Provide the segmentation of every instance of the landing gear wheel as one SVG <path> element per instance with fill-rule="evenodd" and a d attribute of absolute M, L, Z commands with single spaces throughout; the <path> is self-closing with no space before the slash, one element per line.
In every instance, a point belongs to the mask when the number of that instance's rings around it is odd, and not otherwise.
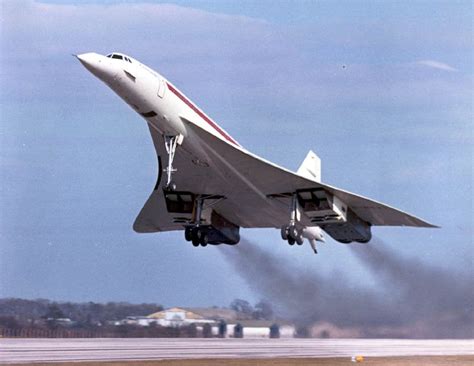
<path fill-rule="evenodd" d="M 299 245 L 302 245 L 304 241 L 304 240 L 301 234 L 299 235 L 298 235 L 296 239 L 296 243 Z"/>
<path fill-rule="evenodd" d="M 200 243 L 203 247 L 207 246 L 208 242 L 208 235 L 206 233 L 202 233 L 202 235 L 200 239 Z"/>
<path fill-rule="evenodd" d="M 196 238 L 199 242 L 202 236 L 202 232 L 199 227 L 194 227 L 192 230 L 192 237 L 195 238 Z"/>
<path fill-rule="evenodd" d="M 286 241 L 287 239 L 288 241 L 289 230 L 288 226 L 283 226 L 281 229 L 281 235 L 282 239 Z"/>
<path fill-rule="evenodd" d="M 185 238 L 185 240 L 189 242 L 192 241 L 192 229 L 190 227 L 186 227 L 185 230 L 185 234 L 184 232 Z"/>
<path fill-rule="evenodd" d="M 299 232 L 296 226 L 290 226 L 289 229 L 289 236 L 296 241 L 299 235 Z"/>
<path fill-rule="evenodd" d="M 288 242 L 290 246 L 291 244 L 291 246 L 295 244 L 295 239 L 291 237 L 288 237 Z"/>
<path fill-rule="evenodd" d="M 200 242 L 201 244 L 202 233 L 199 227 L 195 227 L 191 229 L 191 234 L 192 242 L 194 246 L 199 246 Z"/>

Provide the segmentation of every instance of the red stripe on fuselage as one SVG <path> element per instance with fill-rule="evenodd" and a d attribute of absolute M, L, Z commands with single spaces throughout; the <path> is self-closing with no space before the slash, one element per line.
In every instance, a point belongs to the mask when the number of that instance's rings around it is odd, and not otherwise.
<path fill-rule="evenodd" d="M 239 144 L 231 137 L 226 133 L 213 121 L 202 112 L 190 101 L 175 88 L 170 84 L 166 83 L 169 90 L 171 91 L 188 106 L 195 112 L 203 119 L 212 127 L 223 137 L 228 141 L 234 144 L 239 146 Z"/>

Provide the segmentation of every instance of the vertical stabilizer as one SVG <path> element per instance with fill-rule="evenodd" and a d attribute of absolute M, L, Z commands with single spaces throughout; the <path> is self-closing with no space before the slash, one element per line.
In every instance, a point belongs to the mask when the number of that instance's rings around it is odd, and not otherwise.
<path fill-rule="evenodd" d="M 321 160 L 311 149 L 307 155 L 305 159 L 297 171 L 297 174 L 308 179 L 318 182 L 321 182 Z"/>

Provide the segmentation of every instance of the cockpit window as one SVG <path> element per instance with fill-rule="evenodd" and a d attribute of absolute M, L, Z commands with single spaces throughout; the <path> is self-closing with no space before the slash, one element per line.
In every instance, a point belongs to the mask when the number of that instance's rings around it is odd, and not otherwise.
<path fill-rule="evenodd" d="M 105 57 L 116 59 L 124 60 L 130 63 L 132 63 L 132 62 L 129 57 L 118 54 L 112 53 L 110 54 L 109 54 Z"/>

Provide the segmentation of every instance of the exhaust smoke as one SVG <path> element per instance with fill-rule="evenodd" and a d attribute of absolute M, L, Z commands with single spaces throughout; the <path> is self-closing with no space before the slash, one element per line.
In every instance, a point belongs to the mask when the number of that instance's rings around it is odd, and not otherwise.
<path fill-rule="evenodd" d="M 284 259 L 244 239 L 239 245 L 231 248 L 221 248 L 221 252 L 234 269 L 246 282 L 253 292 L 272 304 L 279 315 L 294 322 L 297 328 L 313 328 L 313 335 L 337 337 L 397 337 L 420 338 L 472 338 L 474 334 L 474 322 L 473 303 L 474 291 L 472 282 L 468 276 L 444 271 L 415 260 L 403 257 L 392 251 L 378 239 L 374 238 L 370 245 L 351 245 L 350 248 L 357 257 L 380 281 L 378 289 L 370 289 L 360 284 L 355 284 L 347 279 L 350 273 L 344 274 L 323 275 L 312 268 L 297 268 Z"/>

